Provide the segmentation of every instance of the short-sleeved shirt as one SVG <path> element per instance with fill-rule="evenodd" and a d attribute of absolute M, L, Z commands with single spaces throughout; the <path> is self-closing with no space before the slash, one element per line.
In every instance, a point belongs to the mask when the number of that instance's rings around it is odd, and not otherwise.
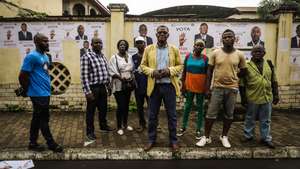
<path fill-rule="evenodd" d="M 211 55 L 209 61 L 209 65 L 214 66 L 214 68 L 213 87 L 220 87 L 224 88 L 237 89 L 238 87 L 238 79 L 239 81 L 237 74 L 239 70 L 239 68 L 245 68 L 246 66 L 246 61 L 243 52 L 240 51 L 236 49 L 236 50 L 230 53 L 226 53 L 220 48 L 215 50 L 211 53 Z"/>
<path fill-rule="evenodd" d="M 29 83 L 29 87 L 27 93 L 28 96 L 32 97 L 49 96 L 51 95 L 50 78 L 49 73 L 48 75 L 49 60 L 48 56 L 45 54 L 41 54 L 35 50 L 31 52 L 25 57 L 21 70 L 21 71 L 28 72 L 29 74 L 29 78 L 30 82 Z"/>

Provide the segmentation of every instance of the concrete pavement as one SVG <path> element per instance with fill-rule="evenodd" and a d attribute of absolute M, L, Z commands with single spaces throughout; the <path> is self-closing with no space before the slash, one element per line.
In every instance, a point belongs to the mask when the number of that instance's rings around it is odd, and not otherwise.
<path fill-rule="evenodd" d="M 243 132 L 243 121 L 235 121 L 229 133 L 229 138 L 232 145 L 232 149 L 227 149 L 223 148 L 218 138 L 222 130 L 222 121 L 217 121 L 213 128 L 211 135 L 213 140 L 212 144 L 210 144 L 203 148 L 196 147 L 195 130 L 195 113 L 191 114 L 189 126 L 187 133 L 183 137 L 178 137 L 180 147 L 180 152 L 176 153 L 172 153 L 168 147 L 168 135 L 166 114 L 161 112 L 159 121 L 161 129 L 157 137 L 158 146 L 148 152 L 143 152 L 142 147 L 147 141 L 147 132 L 125 131 L 124 136 L 119 136 L 116 131 L 109 133 L 101 133 L 99 129 L 97 121 L 95 122 L 96 134 L 97 138 L 96 142 L 84 147 L 83 144 L 85 140 L 85 113 L 81 112 L 59 112 L 51 113 L 50 122 L 51 129 L 54 137 L 59 144 L 63 145 L 65 149 L 64 153 L 54 153 L 47 151 L 40 153 L 29 151 L 27 149 L 31 116 L 31 112 L 20 112 L 16 113 L 10 112 L 0 112 L 0 159 L 27 159 L 50 160 L 74 160 L 97 159 L 222 159 L 269 158 L 300 158 L 300 112 L 293 112 L 281 111 L 279 112 L 274 112 L 272 118 L 272 134 L 276 149 L 269 149 L 259 144 L 259 131 L 256 127 L 256 141 L 249 143 L 242 143 L 241 140 Z M 136 113 L 130 113 L 129 118 L 129 126 L 137 127 L 138 121 Z M 111 126 L 115 127 L 115 112 L 108 112 L 108 120 Z M 180 128 L 182 113 L 178 111 L 178 123 Z M 45 145 L 45 142 L 41 135 L 38 142 Z"/>

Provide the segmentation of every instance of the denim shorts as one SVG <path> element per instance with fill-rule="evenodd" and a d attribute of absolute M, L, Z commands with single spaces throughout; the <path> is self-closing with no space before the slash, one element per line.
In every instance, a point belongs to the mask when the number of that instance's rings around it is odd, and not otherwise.
<path fill-rule="evenodd" d="M 233 114 L 237 97 L 238 91 L 238 89 L 220 88 L 213 88 L 212 91 L 212 93 L 206 116 L 206 118 L 211 119 L 216 119 L 221 105 L 223 105 L 224 109 L 224 117 L 227 119 L 233 119 Z"/>

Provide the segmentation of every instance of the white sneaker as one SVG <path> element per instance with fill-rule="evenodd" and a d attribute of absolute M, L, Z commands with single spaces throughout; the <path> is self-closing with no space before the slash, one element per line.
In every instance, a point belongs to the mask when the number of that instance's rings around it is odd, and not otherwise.
<path fill-rule="evenodd" d="M 116 132 L 120 135 L 123 135 L 124 133 L 125 132 L 121 129 L 120 129 Z"/>
<path fill-rule="evenodd" d="M 129 126 L 127 126 L 126 130 L 131 131 L 133 131 L 133 127 Z"/>
<path fill-rule="evenodd" d="M 220 141 L 221 139 L 222 145 L 226 148 L 231 148 L 231 145 L 229 141 L 227 136 L 220 136 Z"/>
<path fill-rule="evenodd" d="M 210 137 L 206 138 L 206 136 L 202 136 L 198 142 L 197 141 L 196 146 L 203 147 L 207 144 L 210 144 L 212 142 Z"/>

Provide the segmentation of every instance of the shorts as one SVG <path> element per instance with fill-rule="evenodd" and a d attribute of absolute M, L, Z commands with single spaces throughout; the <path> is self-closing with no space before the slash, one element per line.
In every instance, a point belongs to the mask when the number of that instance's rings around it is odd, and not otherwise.
<path fill-rule="evenodd" d="M 212 93 L 206 116 L 206 118 L 211 119 L 216 119 L 221 105 L 223 105 L 224 109 L 224 117 L 227 119 L 233 119 L 233 115 L 236 101 L 238 92 L 238 89 L 220 88 L 213 88 L 212 91 Z"/>

